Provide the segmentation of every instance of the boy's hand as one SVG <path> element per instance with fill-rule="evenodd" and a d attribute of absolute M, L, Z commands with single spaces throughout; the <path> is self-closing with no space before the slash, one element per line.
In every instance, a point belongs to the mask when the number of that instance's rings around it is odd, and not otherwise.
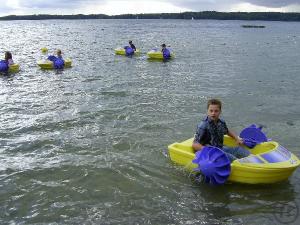
<path fill-rule="evenodd" d="M 236 142 L 237 145 L 242 145 L 243 143 L 243 139 L 242 139 L 238 136 L 234 134 L 234 131 L 233 133 L 230 129 L 228 132 L 228 135 L 233 138 Z"/>
<path fill-rule="evenodd" d="M 242 145 L 243 143 L 243 139 L 239 137 L 237 137 L 236 142 L 238 145 Z"/>

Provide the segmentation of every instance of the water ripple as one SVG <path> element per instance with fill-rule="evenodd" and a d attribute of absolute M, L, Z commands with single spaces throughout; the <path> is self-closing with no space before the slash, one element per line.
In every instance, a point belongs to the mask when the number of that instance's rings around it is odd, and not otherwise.
<path fill-rule="evenodd" d="M 297 142 L 300 131 L 298 96 L 299 96 L 300 35 L 297 23 L 263 22 L 267 29 L 241 29 L 241 21 L 139 20 L 51 20 L 45 21 L 0 21 L 1 29 L 7 31 L 0 33 L 3 51 L 10 50 L 22 69 L 19 73 L 7 76 L 0 75 L 0 123 L 0 224 L 207 224 L 248 224 L 252 223 L 275 224 L 279 206 L 294 202 L 298 203 L 300 174 L 297 170 L 289 181 L 280 184 L 258 186 L 230 184 L 215 188 L 203 183 L 194 183 L 189 172 L 169 161 L 167 146 L 171 143 L 192 137 L 197 123 L 205 115 L 207 98 L 220 97 L 224 103 L 223 115 L 230 127 L 237 131 L 252 123 L 263 124 L 268 135 L 298 155 L 300 151 Z M 40 51 L 40 47 L 48 47 L 51 54 L 58 48 L 62 49 L 64 56 L 73 59 L 73 67 L 62 71 L 43 71 L 36 66 L 36 61 L 46 57 Z M 169 62 L 149 61 L 144 53 L 164 42 L 171 47 L 177 56 Z M 141 56 L 131 58 L 114 55 L 113 48 L 127 44 L 131 38 L 141 50 Z"/>

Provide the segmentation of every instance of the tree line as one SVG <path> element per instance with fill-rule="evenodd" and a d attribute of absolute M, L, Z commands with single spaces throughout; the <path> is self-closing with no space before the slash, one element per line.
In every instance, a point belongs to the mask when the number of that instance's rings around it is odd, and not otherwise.
<path fill-rule="evenodd" d="M 194 12 L 172 13 L 160 13 L 138 14 L 129 14 L 115 15 L 111 16 L 103 14 L 92 14 L 86 15 L 82 14 L 70 15 L 52 15 L 48 14 L 28 15 L 12 15 L 0 17 L 0 20 L 39 20 L 62 19 L 124 19 L 187 19 L 185 20 L 193 19 L 198 20 L 202 19 L 225 20 L 251 20 L 274 21 L 300 21 L 300 13 L 291 13 L 269 12 L 226 12 L 206 11 L 201 12 Z"/>

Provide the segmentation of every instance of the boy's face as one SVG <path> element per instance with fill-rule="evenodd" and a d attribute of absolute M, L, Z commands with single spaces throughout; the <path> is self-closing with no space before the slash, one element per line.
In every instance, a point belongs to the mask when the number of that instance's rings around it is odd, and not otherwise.
<path fill-rule="evenodd" d="M 209 117 L 210 118 L 215 121 L 217 121 L 218 120 L 221 113 L 220 107 L 217 105 L 209 105 L 207 112 L 207 114 Z"/>

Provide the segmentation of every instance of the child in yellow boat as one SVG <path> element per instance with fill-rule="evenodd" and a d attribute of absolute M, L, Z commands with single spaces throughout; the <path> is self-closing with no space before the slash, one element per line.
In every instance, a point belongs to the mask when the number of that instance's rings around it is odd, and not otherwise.
<path fill-rule="evenodd" d="M 228 129 L 225 121 L 220 118 L 221 111 L 222 105 L 221 101 L 217 99 L 210 99 L 207 103 L 207 114 L 206 118 L 202 120 L 199 124 L 197 128 L 192 147 L 196 151 L 201 150 L 204 146 L 208 145 L 217 147 L 223 150 L 228 157 L 230 161 L 232 161 L 238 158 L 242 158 L 246 157 L 250 155 L 249 151 L 239 146 L 242 144 L 242 140 L 238 136 Z M 231 147 L 223 146 L 223 140 L 225 134 L 226 134 L 234 139 L 238 145 L 238 147 Z"/>
<path fill-rule="evenodd" d="M 8 66 L 11 65 L 15 64 L 14 63 L 14 61 L 13 61 L 11 52 L 7 51 L 5 53 L 5 61 L 7 62 Z"/>
<path fill-rule="evenodd" d="M 47 59 L 51 61 L 55 61 L 57 59 L 62 59 L 62 51 L 59 49 L 57 49 L 54 54 L 54 55 L 50 55 L 49 55 Z M 55 57 L 55 53 L 56 55 Z"/>
<path fill-rule="evenodd" d="M 62 58 L 62 51 L 59 49 L 57 49 L 56 54 L 57 54 L 57 58 Z"/>
<path fill-rule="evenodd" d="M 171 56 L 170 50 L 166 47 L 166 44 L 162 44 L 161 47 L 162 47 L 161 51 L 163 55 L 164 60 L 165 59 L 169 59 Z"/>
<path fill-rule="evenodd" d="M 52 55 L 48 56 L 47 60 L 48 58 L 48 60 L 53 62 L 53 65 L 55 69 L 63 69 L 65 64 L 65 62 L 62 57 L 62 52 L 59 48 L 58 50 L 57 48 L 56 53 L 57 56 Z"/>
<path fill-rule="evenodd" d="M 131 48 L 135 51 L 136 51 L 136 47 L 135 46 L 132 42 L 133 41 L 129 40 L 129 44 Z"/>

